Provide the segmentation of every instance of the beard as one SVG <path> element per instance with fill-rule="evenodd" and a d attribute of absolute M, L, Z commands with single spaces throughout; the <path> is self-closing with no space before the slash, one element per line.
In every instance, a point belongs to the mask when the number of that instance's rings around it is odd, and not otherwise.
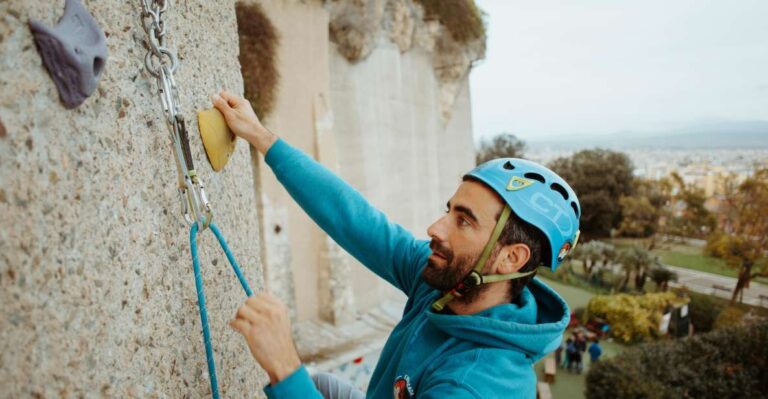
<path fill-rule="evenodd" d="M 463 256 L 455 256 L 452 250 L 445 247 L 433 239 L 430 243 L 430 247 L 434 253 L 443 258 L 444 261 L 442 266 L 429 258 L 427 264 L 420 277 L 430 286 L 443 292 L 449 291 L 458 285 L 473 269 L 480 256 L 480 253 Z M 482 283 L 481 285 L 473 287 L 467 287 L 466 291 L 462 297 L 456 297 L 454 300 L 465 303 L 470 303 L 489 287 Z M 495 257 L 495 250 L 489 262 L 492 263 Z"/>

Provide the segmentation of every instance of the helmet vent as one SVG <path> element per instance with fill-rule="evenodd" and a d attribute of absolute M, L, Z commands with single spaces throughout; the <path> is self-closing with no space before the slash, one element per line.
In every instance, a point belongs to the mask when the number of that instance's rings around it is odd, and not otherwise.
<path fill-rule="evenodd" d="M 503 166 L 504 169 L 511 170 L 515 169 L 514 165 L 509 161 L 508 161 L 504 163 Z"/>
<path fill-rule="evenodd" d="M 570 204 L 577 218 L 580 216 L 579 213 L 578 207 L 577 207 L 576 203 L 572 201 Z"/>
<path fill-rule="evenodd" d="M 545 178 L 541 175 L 537 173 L 531 172 L 529 172 L 524 174 L 524 177 L 541 182 L 542 183 L 546 183 Z"/>
<path fill-rule="evenodd" d="M 551 187 L 551 189 L 560 193 L 564 200 L 568 201 L 569 196 L 567 192 L 563 186 L 557 183 L 552 183 L 550 187 Z"/>

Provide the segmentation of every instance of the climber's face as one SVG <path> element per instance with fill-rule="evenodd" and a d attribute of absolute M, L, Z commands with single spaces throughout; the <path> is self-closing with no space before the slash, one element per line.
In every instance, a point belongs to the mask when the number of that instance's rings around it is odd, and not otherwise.
<path fill-rule="evenodd" d="M 461 281 L 474 267 L 491 235 L 504 205 L 498 195 L 485 185 L 475 181 L 469 180 L 461 183 L 456 192 L 447 204 L 446 213 L 431 225 L 427 231 L 431 239 L 430 247 L 432 251 L 421 277 L 431 286 L 442 291 L 448 291 Z M 493 264 L 494 259 L 490 259 L 489 264 Z"/>

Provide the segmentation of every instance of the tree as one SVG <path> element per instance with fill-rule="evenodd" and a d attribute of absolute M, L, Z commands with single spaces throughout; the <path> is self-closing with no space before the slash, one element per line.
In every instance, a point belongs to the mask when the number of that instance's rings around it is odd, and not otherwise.
<path fill-rule="evenodd" d="M 605 267 L 616 258 L 616 253 L 615 248 L 612 244 L 597 240 L 593 240 L 586 243 L 576 246 L 572 255 L 573 259 L 580 260 L 582 263 L 584 272 L 587 276 L 591 276 L 594 268 L 599 262 Z"/>
<path fill-rule="evenodd" d="M 667 229 L 668 233 L 685 237 L 704 238 L 708 236 L 716 227 L 716 218 L 704 206 L 706 199 L 702 190 L 686 185 L 681 176 L 676 173 L 672 173 L 672 179 L 676 192 L 671 201 L 672 212 Z"/>
<path fill-rule="evenodd" d="M 622 196 L 619 201 L 621 209 L 622 218 L 619 227 L 619 233 L 623 236 L 629 237 L 646 238 L 651 237 L 647 248 L 650 250 L 654 249 L 656 244 L 656 234 L 662 230 L 662 223 L 668 219 L 668 210 L 671 199 L 672 185 L 669 179 L 652 180 L 636 178 L 634 182 L 634 194 L 630 196 Z"/>
<path fill-rule="evenodd" d="M 643 290 L 649 272 L 652 267 L 659 264 L 659 260 L 655 257 L 644 247 L 635 246 L 623 251 L 619 256 L 619 261 L 625 274 L 621 284 L 621 289 L 625 291 L 633 274 L 634 276 L 635 289 Z"/>
<path fill-rule="evenodd" d="M 515 135 L 508 133 L 502 133 L 495 136 L 491 139 L 485 139 L 480 142 L 476 154 L 476 164 L 479 165 L 487 161 L 498 158 L 523 158 L 526 145 L 525 142 L 519 139 Z"/>
<path fill-rule="evenodd" d="M 709 254 L 725 259 L 729 266 L 739 269 L 738 279 L 731 298 L 731 304 L 743 294 L 743 289 L 748 287 L 751 280 L 758 276 L 768 276 L 768 261 L 766 257 L 766 249 L 768 245 L 768 191 L 768 168 L 759 170 L 750 178 L 746 180 L 727 196 L 723 211 L 725 215 L 724 223 L 718 232 L 709 238 L 706 249 Z"/>
<path fill-rule="evenodd" d="M 670 281 L 677 281 L 678 275 L 674 272 L 667 268 L 660 265 L 658 265 L 650 269 L 649 276 L 654 282 L 660 291 L 668 291 L 668 285 Z"/>
<path fill-rule="evenodd" d="M 633 192 L 633 167 L 626 154 L 602 149 L 582 150 L 569 157 L 558 158 L 548 166 L 567 181 L 577 194 L 581 205 L 580 228 L 585 239 L 591 239 L 609 236 L 612 229 L 617 228 L 621 221 L 621 208 L 618 200 L 623 196 L 630 196 Z"/>
<path fill-rule="evenodd" d="M 620 235 L 628 237 L 637 237 L 644 238 L 649 237 L 656 233 L 658 227 L 659 213 L 659 208 L 654 207 L 646 197 L 632 196 L 622 196 L 619 201 L 622 215 L 622 219 L 619 227 Z"/>

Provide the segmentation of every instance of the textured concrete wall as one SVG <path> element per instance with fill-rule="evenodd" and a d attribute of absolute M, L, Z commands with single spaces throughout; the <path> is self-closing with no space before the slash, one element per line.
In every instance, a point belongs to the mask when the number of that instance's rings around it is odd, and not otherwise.
<path fill-rule="evenodd" d="M 365 60 L 351 65 L 340 54 L 332 52 L 331 96 L 334 112 L 341 174 L 392 219 L 411 231 L 418 237 L 427 238 L 426 230 L 444 208 L 444 204 L 453 193 L 462 174 L 474 166 L 469 99 L 466 78 L 447 126 L 441 122 L 440 89 L 433 70 L 431 53 L 420 49 L 412 49 L 402 54 L 395 44 L 383 39 Z M 351 268 L 351 277 L 356 305 L 361 310 L 369 309 L 396 292 L 389 285 L 362 267 L 356 265 Z"/>
<path fill-rule="evenodd" d="M 316 154 L 315 124 L 314 109 L 317 96 L 328 92 L 329 67 L 328 60 L 328 14 L 321 1 L 280 0 L 276 1 L 258 1 L 277 30 L 280 42 L 277 57 L 280 78 L 275 107 L 271 115 L 264 121 L 267 127 L 294 146 L 313 156 Z M 265 256 L 264 261 L 269 288 L 287 303 L 295 306 L 297 320 L 315 320 L 321 312 L 319 282 L 322 267 L 327 261 L 321 256 L 325 251 L 326 245 L 325 234 L 311 221 L 277 181 L 270 169 L 261 161 L 260 168 L 260 191 L 264 205 Z"/>
<path fill-rule="evenodd" d="M 278 63 L 281 76 L 275 110 L 266 121 L 267 126 L 289 142 L 338 172 L 395 220 L 421 236 L 426 236 L 426 228 L 439 213 L 445 200 L 452 194 L 460 177 L 474 164 L 467 74 L 469 63 L 483 47 L 445 51 L 437 45 L 447 36 L 434 21 L 424 23 L 420 7 L 410 0 L 382 0 L 334 2 L 282 0 L 278 1 L 260 1 L 279 33 Z M 284 300 L 295 305 L 298 322 L 324 320 L 339 325 L 352 320 L 357 312 L 368 310 L 396 292 L 358 264 L 331 242 L 290 198 L 266 166 L 262 165 L 259 175 L 263 204 L 267 284 Z M 348 60 L 349 53 L 360 54 L 355 61 Z M 451 65 L 453 73 L 446 76 L 445 65 Z M 286 270 L 292 270 L 293 280 L 287 279 Z M 333 37 L 329 39 L 329 23 Z"/>
<path fill-rule="evenodd" d="M 76 110 L 65 110 L 35 48 L 27 23 L 31 17 L 53 25 L 62 14 L 64 1 L 38 2 L 11 0 L 0 3 L 0 119 L 5 131 L 0 137 L 0 318 L 0 397 L 206 397 L 209 391 L 188 242 L 188 227 L 181 217 L 176 188 L 176 173 L 166 129 L 150 77 L 143 69 L 144 53 L 138 1 L 89 1 L 85 3 L 106 32 L 110 57 L 97 92 Z M 252 163 L 247 145 L 239 141 L 235 154 L 223 172 L 215 174 L 207 162 L 197 131 L 195 111 L 209 106 L 208 96 L 223 87 L 240 93 L 242 85 L 237 58 L 237 38 L 233 2 L 177 1 L 167 15 L 167 44 L 177 49 L 182 63 L 176 75 L 181 97 L 181 108 L 190 128 L 192 153 L 211 200 L 217 221 L 254 289 L 262 287 Z M 221 389 L 225 397 L 254 396 L 264 381 L 242 340 L 225 325 L 245 297 L 212 235 L 206 231 L 200 238 L 201 257 Z"/>

